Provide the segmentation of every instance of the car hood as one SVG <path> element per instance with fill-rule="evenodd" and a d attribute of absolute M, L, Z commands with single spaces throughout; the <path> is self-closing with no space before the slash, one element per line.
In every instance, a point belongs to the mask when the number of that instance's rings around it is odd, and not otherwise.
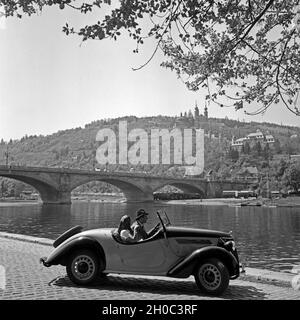
<path fill-rule="evenodd" d="M 232 238 L 231 234 L 229 233 L 215 230 L 201 229 L 195 228 L 181 227 L 177 227 L 169 226 L 166 228 L 167 232 L 167 236 L 170 237 L 203 237 L 214 238 L 223 237 Z"/>

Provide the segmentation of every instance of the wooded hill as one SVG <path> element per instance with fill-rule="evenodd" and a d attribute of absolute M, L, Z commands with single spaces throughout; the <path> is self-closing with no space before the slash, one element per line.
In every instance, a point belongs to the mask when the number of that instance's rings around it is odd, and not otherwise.
<path fill-rule="evenodd" d="M 300 127 L 285 126 L 269 123 L 245 122 L 230 119 L 202 118 L 196 120 L 192 115 L 177 117 L 159 116 L 138 118 L 134 116 L 93 121 L 85 126 L 61 131 L 47 136 L 25 136 L 19 140 L 11 140 L 7 142 L 0 140 L 0 164 L 36 166 L 61 167 L 88 169 L 93 170 L 97 168 L 111 170 L 138 172 L 146 172 L 152 174 L 182 176 L 185 172 L 180 166 L 168 165 L 133 165 L 129 163 L 125 165 L 116 164 L 104 166 L 99 165 L 96 160 L 96 151 L 101 143 L 96 140 L 97 131 L 104 128 L 111 128 L 118 137 L 119 121 L 127 121 L 129 131 L 134 128 L 144 129 L 150 134 L 151 129 L 157 128 L 171 130 L 175 128 L 203 128 L 205 132 L 205 168 L 203 176 L 208 172 L 213 172 L 214 178 L 219 179 L 236 178 L 241 169 L 251 166 L 256 166 L 262 177 L 269 175 L 271 188 L 277 190 L 290 187 L 288 183 L 287 174 L 290 167 L 294 166 L 289 159 L 289 155 L 300 154 Z M 256 147 L 238 152 L 231 148 L 231 141 L 257 131 L 258 129 L 264 134 L 274 135 L 275 142 L 270 148 Z M 12 180 L 2 179 L 0 195 L 17 195 L 25 186 Z M 102 183 L 93 182 L 77 188 L 77 191 L 105 192 L 118 191 L 113 186 Z M 262 181 L 258 187 L 264 190 L 266 182 Z"/>

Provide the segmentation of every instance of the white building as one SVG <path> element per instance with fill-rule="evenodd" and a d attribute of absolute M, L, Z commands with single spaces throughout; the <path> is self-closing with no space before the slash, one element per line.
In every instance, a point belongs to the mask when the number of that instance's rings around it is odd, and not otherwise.
<path fill-rule="evenodd" d="M 241 147 L 243 146 L 245 142 L 251 143 L 252 142 L 256 142 L 258 141 L 264 143 L 271 144 L 275 142 L 275 140 L 273 136 L 269 134 L 265 135 L 258 129 L 256 132 L 248 134 L 246 137 L 241 138 L 234 140 L 234 136 L 231 143 L 232 148 L 233 147 Z"/>
<path fill-rule="evenodd" d="M 275 141 L 274 137 L 271 135 L 266 135 L 265 138 L 267 143 L 274 143 Z"/>

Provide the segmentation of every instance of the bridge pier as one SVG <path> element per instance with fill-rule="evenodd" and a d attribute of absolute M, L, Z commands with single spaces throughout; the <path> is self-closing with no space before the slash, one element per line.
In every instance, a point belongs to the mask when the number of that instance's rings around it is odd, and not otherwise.
<path fill-rule="evenodd" d="M 71 192 L 67 191 L 58 191 L 56 190 L 52 192 L 42 193 L 41 194 L 41 198 L 43 202 L 43 204 L 71 204 Z"/>
<path fill-rule="evenodd" d="M 126 198 L 126 202 L 146 202 L 153 201 L 153 193 L 140 192 L 132 191 L 126 190 L 128 191 L 123 191 L 124 194 Z"/>
<path fill-rule="evenodd" d="M 206 194 L 207 198 L 221 198 L 222 196 L 223 187 L 222 184 L 217 184 L 209 181 L 207 185 L 207 187 Z"/>

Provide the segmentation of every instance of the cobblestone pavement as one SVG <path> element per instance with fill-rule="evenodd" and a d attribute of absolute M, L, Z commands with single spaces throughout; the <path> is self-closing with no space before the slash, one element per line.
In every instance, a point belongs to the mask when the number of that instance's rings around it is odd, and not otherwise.
<path fill-rule="evenodd" d="M 90 287 L 80 287 L 72 284 L 66 275 L 65 267 L 59 266 L 55 266 L 47 268 L 39 264 L 39 257 L 46 256 L 52 251 L 52 247 L 40 244 L 31 243 L 23 241 L 1 238 L 0 236 L 0 265 L 5 266 L 6 280 L 6 286 L 4 290 L 0 288 L 0 299 L 7 300 L 31 300 L 35 299 L 42 300 L 70 300 L 95 300 L 99 299 L 104 300 L 177 300 L 208 300 L 217 299 L 200 294 L 192 278 L 184 279 L 176 279 L 126 275 L 108 275 L 106 279 L 102 280 Z M 216 298 L 222 300 L 300 300 L 300 292 L 288 287 L 249 281 L 238 279 L 230 282 L 230 286 L 223 296 Z"/>

